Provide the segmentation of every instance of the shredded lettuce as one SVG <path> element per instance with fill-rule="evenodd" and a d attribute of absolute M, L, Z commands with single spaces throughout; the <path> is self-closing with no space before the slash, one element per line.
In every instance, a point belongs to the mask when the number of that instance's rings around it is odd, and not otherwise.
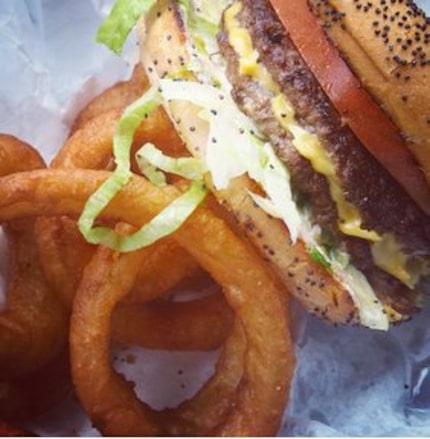
<path fill-rule="evenodd" d="M 388 330 L 389 326 L 389 321 L 383 306 L 376 296 L 372 288 L 364 274 L 350 264 L 345 267 L 336 268 L 336 264 L 332 265 L 335 277 L 342 282 L 342 284 L 346 286 L 359 312 L 360 320 L 363 325 L 372 329 L 384 330 Z"/>
<path fill-rule="evenodd" d="M 258 153 L 255 145 L 248 133 L 258 131 L 251 121 L 238 111 L 230 95 L 211 85 L 190 81 L 162 79 L 159 84 L 162 94 L 167 101 L 177 100 L 191 103 L 201 108 L 198 116 L 209 123 L 209 137 L 205 149 L 205 159 L 208 169 L 211 173 L 215 187 L 219 189 L 225 188 L 231 179 L 243 174 L 248 170 L 252 169 L 258 174 Z"/>
<path fill-rule="evenodd" d="M 156 0 L 117 0 L 110 13 L 99 27 L 96 37 L 97 42 L 104 44 L 115 53 L 120 54 L 126 39 L 140 17 L 148 12 L 156 2 Z"/>
<path fill-rule="evenodd" d="M 160 83 L 161 92 L 166 100 L 179 100 L 188 102 L 203 108 L 198 116 L 209 123 L 209 134 L 205 150 L 205 160 L 215 188 L 223 189 L 227 187 L 231 179 L 247 173 L 253 179 L 261 185 L 267 195 L 268 201 L 264 206 L 271 205 L 271 211 L 276 210 L 276 217 L 282 218 L 288 227 L 293 243 L 297 240 L 302 224 L 300 214 L 293 199 L 288 170 L 277 157 L 271 145 L 262 141 L 257 135 L 258 130 L 248 118 L 238 111 L 236 106 L 231 97 L 213 86 L 190 81 L 162 79 Z M 254 198 L 256 202 L 261 204 L 262 199 Z"/>
<path fill-rule="evenodd" d="M 127 107 L 117 125 L 113 141 L 113 148 L 115 159 L 117 166 L 115 173 L 130 173 L 130 151 L 135 132 L 141 122 L 154 110 L 162 103 L 162 97 L 159 91 L 156 87 L 152 87 L 147 90 L 144 95 Z"/>
<path fill-rule="evenodd" d="M 382 304 L 375 293 L 364 274 L 352 265 L 349 254 L 336 248 L 327 248 L 320 244 L 319 234 L 319 228 L 313 228 L 314 235 L 308 237 L 308 250 L 312 258 L 327 268 L 338 282 L 345 287 L 350 294 L 353 301 L 357 308 L 361 324 L 373 329 L 383 330 L 387 330 L 389 326 L 389 321 Z"/>
<path fill-rule="evenodd" d="M 113 173 L 91 196 L 87 202 L 81 215 L 78 221 L 78 225 L 79 229 L 87 241 L 94 244 L 104 243 L 102 239 L 99 238 L 100 232 L 96 231 L 93 227 L 95 220 L 112 199 L 127 183 L 129 179 L 129 174 L 119 174 Z"/>
<path fill-rule="evenodd" d="M 166 185 L 166 179 L 164 173 L 158 170 L 178 175 L 193 181 L 201 180 L 202 182 L 206 172 L 206 168 L 203 161 L 199 159 L 191 157 L 187 157 L 173 158 L 166 155 L 154 145 L 150 143 L 146 143 L 136 154 L 136 159 L 141 172 L 154 184 L 160 186 Z"/>
<path fill-rule="evenodd" d="M 331 264 L 329 259 L 321 252 L 315 247 L 316 246 L 312 247 L 308 250 L 311 258 L 312 258 L 312 260 L 323 266 L 325 269 L 330 270 Z"/>
<path fill-rule="evenodd" d="M 146 159 L 160 168 L 168 172 L 175 172 L 194 180 L 189 189 L 163 210 L 148 223 L 132 235 L 124 236 L 119 234 L 109 227 L 94 227 L 95 220 L 103 210 L 115 196 L 128 182 L 132 174 L 130 168 L 130 152 L 135 132 L 141 122 L 151 112 L 160 105 L 162 98 L 158 89 L 152 87 L 148 91 L 125 110 L 117 126 L 113 141 L 113 151 L 117 167 L 108 180 L 89 198 L 78 222 L 79 229 L 89 243 L 101 244 L 121 252 L 129 252 L 146 246 L 176 231 L 191 214 L 202 201 L 207 194 L 207 190 L 202 180 L 203 172 L 202 164 L 196 159 L 172 159 L 162 154 L 151 144 L 141 149 L 142 160 Z M 159 174 L 156 181 L 159 182 Z"/>
<path fill-rule="evenodd" d="M 261 208 L 269 215 L 274 218 L 281 219 L 282 219 L 280 215 L 279 211 L 273 202 L 267 198 L 248 190 L 247 192 L 250 197 L 251 197 L 255 204 Z"/>
<path fill-rule="evenodd" d="M 195 210 L 203 200 L 207 194 L 207 190 L 205 186 L 200 180 L 192 183 L 187 191 L 177 198 L 150 221 L 133 234 L 126 236 L 119 234 L 109 227 L 93 227 L 90 233 L 86 235 L 88 242 L 96 244 L 102 244 L 117 251 L 124 252 L 131 252 L 152 244 L 158 240 L 175 232 Z"/>
<path fill-rule="evenodd" d="M 198 13 L 195 6 L 191 0 L 178 0 L 178 4 L 182 7 L 186 15 L 187 19 L 187 27 L 190 31 L 208 36 L 209 38 L 214 39 L 219 29 L 217 23 L 212 21 L 204 16 Z"/>
<path fill-rule="evenodd" d="M 207 167 L 212 176 L 213 182 L 217 189 L 225 188 L 231 179 L 245 173 L 247 168 L 237 155 L 232 145 L 238 144 L 239 136 L 243 146 L 248 136 L 243 136 L 239 133 L 250 127 L 241 127 L 236 114 L 232 119 L 231 111 L 227 110 L 232 105 L 231 98 L 216 87 L 191 81 L 161 79 L 159 84 L 163 97 L 168 101 L 177 100 L 187 102 L 200 107 L 199 118 L 209 123 L 209 140 L 206 145 L 203 145 L 205 149 L 204 156 Z M 186 134 L 182 137 L 187 138 Z"/>
<path fill-rule="evenodd" d="M 199 16 L 204 17 L 208 21 L 218 26 L 221 20 L 222 14 L 225 9 L 232 3 L 232 0 L 219 0 L 215 1 L 205 0 L 193 0 L 192 2 L 194 5 L 194 9 Z"/>
<path fill-rule="evenodd" d="M 186 38 L 187 51 L 190 55 L 186 67 L 190 73 L 199 78 L 199 81 L 221 87 L 227 92 L 231 87 L 224 73 L 225 69 L 225 62 L 219 51 L 216 35 L 219 30 L 222 14 L 224 10 L 231 2 L 227 0 L 210 1 L 206 0 L 178 0 L 182 13 L 182 17 L 185 24 L 187 40 Z"/>
<path fill-rule="evenodd" d="M 130 164 L 130 151 L 135 131 L 142 120 L 161 103 L 161 97 L 156 89 L 153 87 L 139 99 L 129 106 L 125 111 L 117 125 L 113 141 L 113 149 L 115 160 L 117 166 L 114 173 L 90 197 L 78 221 L 78 225 L 81 232 L 88 241 L 92 243 L 104 243 L 100 236 L 100 232 L 96 232 L 93 228 L 95 220 L 102 211 L 109 203 L 112 198 L 126 185 L 131 175 Z"/>
<path fill-rule="evenodd" d="M 208 140 L 205 151 L 205 159 L 209 170 L 210 170 L 213 183 L 216 189 L 225 189 L 229 184 L 231 179 L 239 176 L 245 174 L 254 163 L 251 158 L 253 154 L 256 158 L 256 152 L 253 144 L 250 148 L 250 138 L 245 134 L 240 134 L 240 128 L 233 123 L 233 120 L 228 118 L 227 114 L 221 114 L 221 110 L 217 109 L 217 117 L 211 117 L 209 123 L 209 133 Z M 240 147 L 244 150 L 251 149 L 251 154 L 241 154 Z"/>
<path fill-rule="evenodd" d="M 192 103 L 205 109 L 212 109 L 216 111 L 224 107 L 224 101 L 229 98 L 225 93 L 215 87 L 192 81 L 169 79 L 161 79 L 159 83 L 161 92 L 166 100 L 182 100 L 192 102 Z"/>
<path fill-rule="evenodd" d="M 264 189 L 268 197 L 276 207 L 279 216 L 287 226 L 289 230 L 292 242 L 296 242 L 301 233 L 301 229 L 303 225 L 301 215 L 293 198 L 289 172 L 276 155 L 270 144 L 265 143 L 261 149 L 260 154 L 260 161 L 264 162 L 263 171 L 263 178 L 260 183 Z"/>

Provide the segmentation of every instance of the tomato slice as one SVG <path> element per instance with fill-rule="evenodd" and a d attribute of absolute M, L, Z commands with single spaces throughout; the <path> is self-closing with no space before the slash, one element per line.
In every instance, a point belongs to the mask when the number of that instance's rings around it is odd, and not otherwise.
<path fill-rule="evenodd" d="M 430 189 L 420 169 L 397 128 L 373 99 L 363 88 L 360 81 L 350 69 L 319 25 L 316 16 L 312 13 L 306 0 L 269 0 L 287 30 L 290 37 L 323 89 L 345 121 L 362 143 L 371 153 L 401 185 L 414 200 L 426 213 L 430 216 Z"/>

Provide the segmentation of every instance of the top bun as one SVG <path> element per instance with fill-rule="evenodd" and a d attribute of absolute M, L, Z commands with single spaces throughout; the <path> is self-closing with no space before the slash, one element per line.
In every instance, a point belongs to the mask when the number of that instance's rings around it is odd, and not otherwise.
<path fill-rule="evenodd" d="M 400 129 L 412 153 L 423 170 L 430 185 L 430 19 L 410 0 L 375 0 L 371 1 L 353 0 L 311 0 L 312 8 L 316 11 L 320 21 L 330 37 L 352 69 L 360 79 L 365 87 L 386 113 Z"/>

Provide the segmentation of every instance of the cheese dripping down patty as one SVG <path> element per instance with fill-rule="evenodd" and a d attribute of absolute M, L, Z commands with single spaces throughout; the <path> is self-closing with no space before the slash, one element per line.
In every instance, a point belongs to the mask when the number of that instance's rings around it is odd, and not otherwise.
<path fill-rule="evenodd" d="M 279 87 L 273 80 L 264 65 L 259 62 L 260 57 L 258 51 L 254 48 L 251 36 L 248 30 L 240 25 L 239 21 L 236 17 L 241 9 L 241 2 L 236 2 L 225 13 L 225 28 L 230 44 L 237 54 L 239 62 L 239 73 L 251 77 L 260 83 L 267 90 L 273 93 L 272 104 L 273 116 L 292 138 L 291 143 L 299 153 L 309 161 L 315 171 L 323 175 L 327 179 L 331 196 L 336 205 L 339 218 L 338 225 L 341 232 L 347 235 L 367 240 L 371 242 L 373 260 L 376 266 L 405 283 L 408 287 L 413 288 L 420 278 L 420 273 L 410 273 L 408 266 L 415 265 L 409 263 L 411 258 L 402 251 L 402 247 L 394 235 L 390 234 L 379 235 L 376 231 L 362 228 L 362 219 L 358 210 L 353 204 L 346 200 L 339 181 L 334 163 L 316 134 L 309 132 L 299 124 L 295 118 L 295 112 L 287 97 L 281 92 Z"/>

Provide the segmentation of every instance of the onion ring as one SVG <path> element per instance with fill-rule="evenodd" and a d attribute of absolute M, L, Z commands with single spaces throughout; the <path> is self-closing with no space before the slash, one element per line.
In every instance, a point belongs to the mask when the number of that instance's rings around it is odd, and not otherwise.
<path fill-rule="evenodd" d="M 204 321 L 200 313 L 209 311 L 203 300 L 194 304 L 183 305 L 167 304 L 163 307 L 158 306 L 152 307 L 141 306 L 135 310 L 131 307 L 123 306 L 115 319 L 115 325 L 119 325 L 118 338 L 123 341 L 133 341 L 148 347 L 156 345 L 160 348 L 171 349 L 179 349 L 187 345 L 198 349 L 209 350 L 219 346 L 225 338 L 226 332 L 230 325 L 229 314 L 222 318 L 212 319 L 217 325 L 212 329 L 208 326 L 211 320 Z M 89 245 L 82 237 L 73 220 L 64 218 L 42 218 L 37 222 L 38 226 L 39 246 L 45 271 L 55 290 L 59 292 L 65 303 L 70 306 L 82 275 L 83 270 L 94 252 L 94 246 Z M 112 155 L 112 138 L 119 115 L 118 111 L 114 110 L 95 118 L 71 137 L 54 160 L 52 166 L 72 168 L 76 167 L 91 168 L 107 167 Z M 145 275 L 144 281 L 137 281 L 129 300 L 138 301 L 156 299 L 175 285 L 179 281 L 191 276 L 198 266 L 192 257 L 182 248 L 171 242 L 170 248 L 164 246 L 165 252 L 154 252 L 151 256 L 153 260 L 152 270 Z M 161 109 L 145 120 L 137 134 L 138 143 L 148 140 L 163 144 L 164 148 L 170 147 L 170 152 L 175 153 L 181 143 L 173 129 L 164 129 L 165 125 L 171 124 Z M 148 324 L 157 322 L 158 328 L 167 326 L 163 316 L 164 308 L 168 319 L 173 313 L 179 325 L 182 321 L 179 313 L 190 316 L 194 315 L 193 321 L 198 326 L 194 331 L 190 321 L 187 326 L 188 332 L 182 332 L 182 336 L 170 326 L 171 330 L 162 332 L 156 331 L 157 337 L 146 337 L 147 331 L 132 332 L 140 327 L 148 329 Z M 210 315 L 221 317 L 221 310 L 223 302 L 219 301 L 218 306 L 213 308 Z M 153 316 L 152 320 L 143 319 L 149 315 Z M 93 144 L 90 149 L 84 147 L 89 143 Z M 174 141 L 169 133 L 173 133 Z M 94 114 L 94 107 L 90 112 Z M 153 259 L 158 255 L 158 260 Z"/>
<path fill-rule="evenodd" d="M 60 297 L 65 305 L 70 309 L 84 269 L 92 257 L 96 247 L 87 243 L 76 226 L 76 221 L 66 216 L 59 217 L 42 217 L 37 219 L 38 243 L 39 252 L 43 255 L 42 259 L 44 271 L 49 278 L 51 285 Z M 155 251 L 151 256 L 153 270 L 144 278 L 140 277 L 128 300 L 134 302 L 141 302 L 159 298 L 167 291 L 174 286 L 181 280 L 191 275 L 199 267 L 189 254 L 171 241 L 163 246 L 161 251 Z"/>
<path fill-rule="evenodd" d="M 201 206 L 174 235 L 175 240 L 192 254 L 219 284 L 234 286 L 226 296 L 227 301 L 243 324 L 248 342 L 244 379 L 240 387 L 237 404 L 219 433 L 227 435 L 271 435 L 277 431 L 288 392 L 288 386 L 293 372 L 292 345 L 289 337 L 286 307 L 286 294 L 263 265 L 260 258 L 247 243 L 241 240 L 218 218 Z M 0 219 L 4 220 L 31 215 L 79 215 L 87 199 L 110 175 L 106 171 L 74 170 L 54 170 L 34 171 L 0 178 Z M 162 190 L 152 185 L 142 178 L 133 176 L 126 188 L 117 195 L 103 212 L 102 219 L 106 222 L 124 222 L 137 227 L 147 221 L 178 196 L 177 188 L 169 187 Z"/>
<path fill-rule="evenodd" d="M 60 303 L 48 286 L 39 264 L 33 227 L 33 219 L 24 219 L 4 224 L 5 230 L 11 249 L 11 260 L 6 309 L 0 313 L 0 376 L 3 380 L 7 378 L 19 376 L 41 367 L 58 353 L 64 345 L 67 338 L 67 316 Z M 27 144 L 11 136 L 5 135 L 0 135 L 0 174 L 43 168 L 44 164 L 39 154 Z"/>
<path fill-rule="evenodd" d="M 153 252 L 149 255 L 151 270 L 147 270 L 144 266 L 139 272 L 136 283 L 132 291 L 127 297 L 127 301 L 137 303 L 147 302 L 162 297 L 180 282 L 190 277 L 192 278 L 194 273 L 198 272 L 198 265 L 188 252 L 181 248 L 172 239 L 165 239 L 160 246 L 161 242 L 154 246 Z"/>
<path fill-rule="evenodd" d="M 135 344 L 151 349 L 176 350 L 214 350 L 223 344 L 231 330 L 233 320 L 233 314 L 221 294 L 216 293 L 205 297 L 188 301 L 175 302 L 163 300 L 145 304 L 139 303 L 127 304 L 121 304 L 115 309 L 112 319 L 112 335 L 113 339 L 125 344 Z"/>
<path fill-rule="evenodd" d="M 150 255 L 151 271 L 143 270 L 139 273 L 135 287 L 127 298 L 127 303 L 122 304 L 114 313 L 113 326 L 114 337 L 118 342 L 135 344 L 148 348 L 166 349 L 209 350 L 217 348 L 224 342 L 232 323 L 232 316 L 222 297 L 185 302 L 159 301 L 155 303 L 143 303 L 161 297 L 181 280 L 186 281 L 188 277 L 192 280 L 197 264 L 190 255 L 170 240 L 165 240 L 162 246 L 158 246 Z M 39 231 L 42 230 L 39 237 L 38 246 L 43 248 L 45 264 L 49 264 L 47 271 L 54 274 L 50 281 L 58 283 L 53 288 L 59 292 L 63 302 L 70 310 L 85 267 L 93 256 L 95 247 L 88 244 L 82 237 L 75 223 L 70 217 L 42 217 L 38 219 Z M 45 227 L 50 227 L 50 233 L 46 233 Z"/>
<path fill-rule="evenodd" d="M 51 287 L 56 293 L 66 308 L 70 310 L 76 290 L 79 284 L 84 268 L 94 254 L 95 246 L 89 244 L 82 236 L 76 225 L 76 221 L 66 216 L 59 216 L 57 217 L 41 217 L 36 219 L 37 246 L 40 256 L 41 264 L 46 277 Z"/>
<path fill-rule="evenodd" d="M 181 349 L 188 345 L 188 349 L 196 349 L 209 350 L 219 346 L 224 340 L 231 323 L 231 313 L 221 314 L 221 310 L 226 308 L 222 300 L 217 300 L 206 320 L 201 313 L 209 311 L 205 301 L 185 304 L 145 305 L 140 305 L 139 309 L 124 305 L 116 314 L 115 324 L 119 329 L 115 333 L 119 342 L 134 342 L 147 347 L 155 346 L 166 349 Z M 45 271 L 53 287 L 59 294 L 66 305 L 70 308 L 84 269 L 92 256 L 95 248 L 84 240 L 77 228 L 74 220 L 66 217 L 41 218 L 37 221 L 39 246 Z M 52 166 L 72 168 L 76 166 L 88 168 L 106 167 L 111 159 L 112 136 L 119 116 L 119 111 L 115 110 L 95 118 L 71 137 L 54 160 Z M 191 276 L 198 266 L 193 258 L 182 248 L 171 241 L 162 247 L 163 251 L 156 251 L 151 254 L 152 270 L 144 275 L 144 279 L 138 280 L 129 298 L 132 302 L 140 302 L 158 298 L 181 280 Z M 180 142 L 175 136 L 174 143 L 168 133 L 175 130 L 163 128 L 170 123 L 161 110 L 149 117 L 141 127 L 136 137 L 140 143 L 146 139 L 163 143 L 164 147 L 173 145 L 175 150 Z M 179 328 L 185 326 L 181 324 L 185 318 L 195 317 L 186 325 L 187 331 L 178 332 L 172 325 L 167 326 L 166 319 L 171 319 L 174 314 Z M 157 325 L 157 331 L 147 331 L 151 325 Z M 91 148 L 84 148 L 89 143 L 93 144 Z M 213 322 L 217 322 L 213 328 L 209 327 Z M 154 332 L 154 337 L 147 336 Z M 94 114 L 95 106 L 90 113 Z M 192 323 L 197 326 L 194 330 Z M 163 326 L 166 330 L 160 331 Z"/>
<path fill-rule="evenodd" d="M 50 167 L 59 168 L 80 168 L 107 169 L 112 159 L 112 142 L 118 121 L 122 113 L 121 109 L 112 109 L 89 121 L 80 129 L 73 133 L 60 150 L 52 162 Z M 170 120 L 163 109 L 159 107 L 148 115 L 146 119 L 140 124 L 135 134 L 133 153 L 144 143 L 149 142 L 156 144 L 165 151 L 174 156 L 182 153 L 184 145 L 172 127 Z"/>
<path fill-rule="evenodd" d="M 164 239 L 151 247 L 151 252 L 146 252 L 144 257 L 137 252 L 132 255 L 127 255 L 127 262 L 120 273 L 121 279 L 111 279 L 112 288 L 116 289 L 114 294 L 118 294 L 117 288 L 125 274 L 139 284 L 144 285 L 146 279 L 150 280 L 148 287 L 138 290 L 139 296 L 130 298 L 129 289 L 125 291 L 129 298 L 128 302 L 119 304 L 114 311 L 112 319 L 112 334 L 114 339 L 125 344 L 137 344 L 147 348 L 171 350 L 211 350 L 219 347 L 225 340 L 231 328 L 234 316 L 220 293 L 202 298 L 186 301 L 178 301 L 162 300 L 147 303 L 166 291 L 162 286 L 171 286 L 175 271 L 170 266 L 179 265 L 179 274 L 183 273 L 181 262 L 176 262 L 169 257 L 178 249 L 183 250 L 177 245 L 172 245 L 172 240 Z M 97 262 L 93 262 L 90 267 L 84 270 L 96 273 L 103 268 L 99 266 Z M 155 288 L 152 282 L 157 282 Z M 106 273 L 101 278 L 107 277 Z M 131 260 L 137 258 L 136 262 Z M 157 280 L 162 277 L 161 281 Z"/>
<path fill-rule="evenodd" d="M 53 218 L 49 219 L 41 218 L 36 223 L 39 250 L 42 264 L 45 273 L 55 291 L 63 298 L 64 303 L 70 306 L 84 268 L 94 252 L 94 246 L 88 244 L 77 229 L 75 222 L 68 219 Z M 112 139 L 122 110 L 114 109 L 89 120 L 87 124 L 73 134 L 62 148 L 53 161 L 50 167 L 57 168 L 76 168 L 103 169 L 108 168 L 112 160 Z M 164 111 L 160 108 L 149 116 L 137 131 L 135 138 L 136 147 L 148 141 L 163 145 L 174 153 L 182 148 L 182 144 L 176 133 L 171 127 L 171 123 Z M 155 272 L 152 282 L 149 278 L 147 284 L 152 285 L 155 289 L 152 297 L 157 297 L 160 293 L 160 289 L 164 290 L 174 285 L 182 276 L 191 272 L 196 265 L 190 256 L 183 249 L 177 249 L 175 257 L 180 264 L 170 265 L 176 270 L 170 270 L 161 277 L 162 282 L 155 282 Z"/>
<path fill-rule="evenodd" d="M 152 267 L 150 260 L 152 248 L 147 248 L 135 253 L 122 255 L 104 248 L 100 247 L 95 256 L 86 269 L 81 285 L 74 303 L 74 311 L 72 315 L 71 344 L 73 376 L 77 390 L 88 414 L 98 428 L 105 434 L 125 435 L 134 434 L 155 434 L 152 429 L 148 431 L 145 426 L 135 419 L 159 416 L 145 405 L 140 403 L 120 377 L 109 367 L 109 347 L 110 317 L 117 303 L 127 294 L 143 265 L 149 272 Z M 221 364 L 210 385 L 202 391 L 199 402 L 206 401 L 205 415 L 219 423 L 219 418 L 227 411 L 226 401 L 230 401 L 236 387 L 227 386 L 232 381 L 236 386 L 242 372 L 242 361 L 236 361 L 239 367 L 233 368 L 227 375 L 217 376 L 231 363 L 224 354 L 221 359 Z M 200 404 L 189 404 L 183 409 L 187 414 L 200 408 Z M 204 396 L 208 393 L 218 397 L 210 399 L 214 404 L 214 410 L 210 410 L 208 403 L 209 399 Z M 85 357 L 84 352 L 89 344 L 93 345 L 93 355 Z M 218 403 L 219 396 L 215 390 L 220 390 L 224 383 L 225 394 Z M 174 424 L 177 430 L 182 422 L 178 421 L 179 412 L 175 412 Z M 125 423 L 122 409 L 129 414 Z M 241 336 L 235 330 L 235 339 Z M 192 416 L 195 424 L 199 418 Z M 126 404 L 121 404 L 121 400 L 126 400 Z M 119 404 L 122 410 L 117 411 Z M 239 349 L 239 353 L 243 353 L 243 349 Z M 162 425 L 166 424 L 165 418 Z M 234 371 L 238 372 L 237 377 Z"/>
<path fill-rule="evenodd" d="M 0 174 L 1 176 L 13 173 L 26 171 L 34 169 L 41 169 L 46 167 L 42 157 L 41 156 L 38 151 L 28 144 L 11 135 L 5 134 L 0 134 Z"/>
<path fill-rule="evenodd" d="M 0 315 L 0 375 L 2 379 L 19 376 L 41 367 L 58 353 L 65 344 L 67 339 L 68 321 L 66 313 L 61 304 L 47 285 L 41 269 L 38 263 L 38 257 L 33 228 L 33 219 L 28 219 L 12 221 L 4 227 L 8 236 L 11 249 L 11 271 L 8 288 L 7 308 Z"/>
<path fill-rule="evenodd" d="M 184 401 L 174 409 L 165 409 L 163 413 L 163 423 L 169 433 L 173 436 L 204 436 L 213 431 L 226 420 L 228 413 L 234 409 L 237 397 L 237 390 L 244 371 L 245 356 L 247 347 L 242 325 L 237 320 L 231 333 L 224 344 L 213 375 L 201 390 L 194 395 L 192 399 Z"/>
<path fill-rule="evenodd" d="M 109 110 L 116 109 L 122 109 L 133 102 L 142 95 L 148 86 L 148 79 L 142 67 L 138 64 L 134 69 L 132 76 L 129 81 L 122 81 L 115 84 L 98 95 L 79 113 L 74 122 L 71 131 L 73 132 L 81 128 L 90 120 Z"/>

